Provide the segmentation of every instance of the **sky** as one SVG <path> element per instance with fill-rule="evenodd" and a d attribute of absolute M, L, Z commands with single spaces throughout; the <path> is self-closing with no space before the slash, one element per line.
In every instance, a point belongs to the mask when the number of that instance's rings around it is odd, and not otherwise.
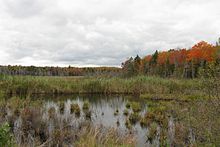
<path fill-rule="evenodd" d="M 176 48 L 189 48 L 198 42 L 204 40 L 214 44 L 220 36 L 220 0 L 0 0 L 0 65 L 24 65 L 47 66 L 120 66 L 122 62 L 131 56 L 135 56 L 138 54 L 142 57 L 146 55 L 151 54 L 157 50 L 161 51 Z"/>

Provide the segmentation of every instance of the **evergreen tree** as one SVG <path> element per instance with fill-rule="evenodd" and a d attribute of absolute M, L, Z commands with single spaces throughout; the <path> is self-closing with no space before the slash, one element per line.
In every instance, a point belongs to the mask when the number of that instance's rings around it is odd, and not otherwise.
<path fill-rule="evenodd" d="M 122 68 L 124 72 L 125 72 L 127 76 L 132 76 L 134 73 L 134 64 L 133 63 L 134 61 L 132 57 L 131 56 L 128 60 L 123 63 L 122 64 Z"/>
<path fill-rule="evenodd" d="M 137 55 L 134 60 L 134 74 L 136 74 L 140 73 L 141 69 L 141 58 Z"/>
<path fill-rule="evenodd" d="M 152 65 L 156 65 L 157 63 L 158 53 L 157 49 L 154 54 L 152 56 L 150 63 Z"/>

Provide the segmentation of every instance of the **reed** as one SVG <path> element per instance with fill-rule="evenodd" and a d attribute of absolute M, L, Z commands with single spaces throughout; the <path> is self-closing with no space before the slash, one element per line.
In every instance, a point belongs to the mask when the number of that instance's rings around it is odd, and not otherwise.
<path fill-rule="evenodd" d="M 97 93 L 100 94 L 133 94 L 137 95 L 148 94 L 179 94 L 179 93 L 187 95 L 199 95 L 204 94 L 202 90 L 202 84 L 201 80 L 197 79 L 167 79 L 156 77 L 140 76 L 129 78 L 118 78 L 120 77 L 106 78 L 84 77 L 85 78 L 65 77 L 45 77 L 23 76 L 0 76 L 0 95 L 4 94 L 19 95 L 23 95 L 29 98 L 33 94 L 71 94 L 75 93 L 78 94 L 82 93 L 93 94 Z"/>

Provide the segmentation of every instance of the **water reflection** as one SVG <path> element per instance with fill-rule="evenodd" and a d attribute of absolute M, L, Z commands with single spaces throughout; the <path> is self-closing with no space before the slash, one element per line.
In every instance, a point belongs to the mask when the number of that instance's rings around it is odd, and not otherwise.
<path fill-rule="evenodd" d="M 91 118 L 91 123 L 95 125 L 102 125 L 106 127 L 113 127 L 117 128 L 123 133 L 134 133 L 137 139 L 138 146 L 149 146 L 150 144 L 147 140 L 147 128 L 143 127 L 141 127 L 140 123 L 136 123 L 131 126 L 131 128 L 127 128 L 125 124 L 125 123 L 128 118 L 128 116 L 124 115 L 124 111 L 126 108 L 127 110 L 126 105 L 129 101 L 134 100 L 134 99 L 124 96 L 114 96 L 110 97 L 100 96 L 93 97 L 95 96 L 81 96 L 71 97 L 67 96 L 69 97 L 63 98 L 49 99 L 45 102 L 44 107 L 45 110 L 43 115 L 45 120 L 49 121 L 49 116 L 48 112 L 50 108 L 55 108 L 55 113 L 58 120 L 60 120 L 61 125 L 64 119 L 66 123 L 67 121 L 71 125 L 77 125 L 78 123 L 86 120 L 85 114 L 82 109 L 84 101 L 88 100 L 90 104 Z M 76 115 L 70 113 L 71 105 L 72 104 L 78 104 L 81 110 L 80 115 L 81 113 L 80 117 L 76 117 Z M 142 105 L 141 106 L 140 116 L 143 116 L 146 112 L 146 107 L 148 106 L 139 99 L 135 98 L 135 101 L 139 101 Z M 59 105 L 60 101 L 64 102 L 65 109 L 64 107 L 64 113 L 62 113 L 61 114 Z M 157 129 L 158 133 L 156 140 L 153 141 L 153 144 L 159 146 L 159 134 L 160 128 Z M 52 126 L 52 122 L 49 128 L 51 133 Z M 131 113 L 132 109 L 129 109 L 128 112 Z M 118 112 L 116 116 L 115 114 L 116 109 Z"/>
<path fill-rule="evenodd" d="M 38 130 L 43 132 L 40 136 L 42 141 L 44 138 L 51 139 L 54 135 L 53 133 L 58 129 L 68 128 L 73 132 L 79 128 L 82 123 L 88 123 L 96 126 L 113 127 L 119 129 L 121 134 L 135 134 L 137 142 L 137 146 L 160 146 L 161 133 L 163 136 L 163 127 L 158 123 L 153 123 L 149 121 L 150 125 L 142 126 L 138 120 L 135 124 L 126 125 L 132 113 L 134 113 L 132 109 L 127 106 L 128 102 L 138 102 L 140 105 L 140 112 L 138 109 L 138 114 L 142 118 L 146 117 L 145 115 L 149 113 L 148 106 L 148 102 L 133 96 L 122 96 L 118 95 L 114 96 L 92 95 L 73 95 L 51 96 L 42 95 L 42 97 L 38 95 L 30 99 L 34 100 L 40 100 L 41 104 L 37 106 L 38 111 L 34 110 L 33 113 L 39 113 L 32 118 L 33 124 L 40 128 Z M 29 131 L 26 138 L 22 135 L 24 132 L 23 128 L 29 127 L 29 125 L 23 124 L 21 116 L 17 116 L 14 122 L 13 129 L 15 136 L 16 142 L 21 145 L 25 138 L 29 145 L 34 145 L 33 137 L 35 137 L 33 133 Z M 174 118 L 170 117 L 167 124 L 167 140 L 169 145 L 172 146 L 175 134 Z M 87 101 L 89 102 L 89 106 L 88 110 L 83 109 L 83 104 Z M 10 109 L 7 109 L 7 116 L 11 117 L 13 113 Z M 77 113 L 73 109 L 76 105 L 80 109 Z M 23 117 L 30 116 L 28 115 L 32 113 L 27 112 Z M 190 134 L 193 142 L 193 134 Z"/>

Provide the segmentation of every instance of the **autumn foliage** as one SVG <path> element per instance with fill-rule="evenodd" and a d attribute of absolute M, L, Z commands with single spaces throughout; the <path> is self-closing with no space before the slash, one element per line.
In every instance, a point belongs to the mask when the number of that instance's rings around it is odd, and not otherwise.
<path fill-rule="evenodd" d="M 204 68 L 207 64 L 212 63 L 220 64 L 220 49 L 219 45 L 214 46 L 204 41 L 201 41 L 188 50 L 186 49 L 171 49 L 167 51 L 158 52 L 157 50 L 153 55 L 148 55 L 142 58 L 141 63 L 142 63 L 138 69 L 142 69 L 141 74 L 148 74 L 153 75 L 158 74 L 162 76 L 170 76 L 177 75 L 185 77 L 196 77 L 198 73 L 199 68 Z M 130 58 L 129 62 L 124 62 L 126 63 L 133 64 L 134 60 L 132 63 L 131 58 Z M 125 72 L 126 70 L 125 66 L 126 67 L 130 66 L 128 65 L 124 66 L 122 66 L 124 70 Z"/>
<path fill-rule="evenodd" d="M 209 62 L 210 62 L 214 61 L 215 57 L 215 53 L 218 53 L 215 51 L 217 51 L 215 47 L 210 44 L 207 43 L 207 42 L 201 41 L 203 42 L 200 42 L 192 47 L 191 51 L 190 49 L 187 55 L 187 61 L 191 61 L 194 60 L 198 62 L 202 60 Z"/>

